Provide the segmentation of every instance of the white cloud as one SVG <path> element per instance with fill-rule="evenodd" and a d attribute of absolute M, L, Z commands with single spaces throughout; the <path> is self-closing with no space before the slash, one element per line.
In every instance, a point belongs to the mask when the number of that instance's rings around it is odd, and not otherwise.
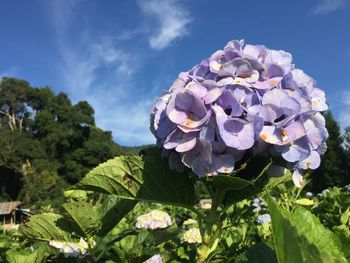
<path fill-rule="evenodd" d="M 151 47 L 156 50 L 160 50 L 168 46 L 175 40 L 184 36 L 188 33 L 188 26 L 192 20 L 192 19 L 189 13 L 178 1 L 174 0 L 140 0 L 139 3 L 143 13 L 151 18 L 154 18 L 157 22 L 157 28 L 151 32 L 151 35 L 148 40 Z"/>
<path fill-rule="evenodd" d="M 335 11 L 340 9 L 341 8 L 345 5 L 347 0 L 323 0 L 313 9 L 312 14 L 318 15 L 321 14 L 327 14 Z"/>
<path fill-rule="evenodd" d="M 75 0 L 74 4 L 67 0 L 57 0 L 52 2 L 49 10 L 51 15 L 52 23 L 55 30 L 61 59 L 58 63 L 59 75 L 63 78 L 64 91 L 68 93 L 75 103 L 80 100 L 87 100 L 95 110 L 96 125 L 106 130 L 111 130 L 117 142 L 124 145 L 137 145 L 154 143 L 155 141 L 149 130 L 149 116 L 153 98 L 152 92 L 148 93 L 143 101 L 138 101 L 139 93 L 134 76 L 142 64 L 143 56 L 128 52 L 125 46 L 116 43 L 114 38 L 102 34 L 96 37 L 88 26 L 79 24 L 80 36 L 71 28 L 77 26 L 75 10 L 79 2 Z M 129 40 L 126 35 L 125 40 Z"/>
<path fill-rule="evenodd" d="M 341 97 L 342 107 L 339 113 L 338 118 L 342 130 L 346 129 L 345 128 L 350 126 L 350 91 L 346 91 L 342 93 Z"/>

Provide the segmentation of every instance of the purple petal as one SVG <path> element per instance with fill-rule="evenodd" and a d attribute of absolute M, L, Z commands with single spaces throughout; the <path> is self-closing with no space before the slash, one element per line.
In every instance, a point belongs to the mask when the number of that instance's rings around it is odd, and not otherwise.
<path fill-rule="evenodd" d="M 221 107 L 217 106 L 213 106 L 216 114 L 216 118 L 220 134 L 221 137 L 227 146 L 235 148 L 239 150 L 243 150 L 251 148 L 254 144 L 254 138 L 255 136 L 254 131 L 254 127 L 252 124 L 240 119 L 234 118 L 227 118 L 227 116 Z"/>
<path fill-rule="evenodd" d="M 319 167 L 321 161 L 319 153 L 315 151 L 311 151 L 310 155 L 305 159 L 301 161 L 298 163 L 298 167 L 302 169 L 315 169 Z"/>
<path fill-rule="evenodd" d="M 196 175 L 202 176 L 206 174 L 209 170 L 210 165 L 212 161 L 212 153 L 211 144 L 205 140 L 197 140 L 197 144 L 196 144 L 195 148 L 190 151 L 183 154 L 182 161 L 185 165 L 191 168 Z"/>
<path fill-rule="evenodd" d="M 266 55 L 265 63 L 270 64 L 276 64 L 282 67 L 285 73 L 288 73 L 292 68 L 292 63 L 291 65 L 292 59 L 292 57 L 290 53 L 280 50 L 268 50 L 267 57 Z"/>
<path fill-rule="evenodd" d="M 280 102 L 280 106 L 283 110 L 284 113 L 288 115 L 296 113 L 299 113 L 301 109 L 300 103 L 298 101 L 291 97 L 284 97 Z"/>
<path fill-rule="evenodd" d="M 249 62 L 250 61 L 248 61 L 244 59 L 237 58 L 232 61 L 232 62 L 236 70 L 235 72 L 236 76 L 245 78 L 250 76 L 252 73 L 252 68 Z"/>
<path fill-rule="evenodd" d="M 225 48 L 230 48 L 239 52 L 241 52 L 243 48 L 244 44 L 244 40 L 231 40 L 233 41 L 229 41 L 226 45 Z"/>
<path fill-rule="evenodd" d="M 196 98 L 202 99 L 206 96 L 207 92 L 207 89 L 199 83 L 194 81 L 189 83 L 188 83 L 185 88 L 191 92 Z"/>
<path fill-rule="evenodd" d="M 177 124 L 181 124 L 185 122 L 188 116 L 187 115 L 185 112 L 177 110 L 175 107 L 173 110 L 169 111 L 168 116 L 169 119 L 173 122 Z"/>
<path fill-rule="evenodd" d="M 204 99 L 204 100 L 206 104 L 210 104 L 217 100 L 221 95 L 223 90 L 222 88 L 217 87 L 215 88 L 214 88 L 208 91 Z"/>
<path fill-rule="evenodd" d="M 289 142 L 284 142 L 282 135 L 279 129 L 278 129 L 274 126 L 264 126 L 259 136 L 262 141 L 272 144 L 278 145 L 282 145 L 287 143 Z"/>
<path fill-rule="evenodd" d="M 215 118 L 211 117 L 206 126 L 202 128 L 199 135 L 200 139 L 204 139 L 210 142 L 212 142 L 215 140 L 216 128 Z"/>
<path fill-rule="evenodd" d="M 270 64 L 269 66 L 268 64 L 267 70 L 269 78 L 279 77 L 283 77 L 284 76 L 284 72 L 283 68 L 279 66 L 276 64 Z"/>
<path fill-rule="evenodd" d="M 267 52 L 265 47 L 261 45 L 246 45 L 243 50 L 243 54 L 245 54 L 245 55 L 255 59 L 260 59 L 258 58 L 263 57 L 265 56 Z"/>
<path fill-rule="evenodd" d="M 262 104 L 265 105 L 270 104 L 279 107 L 281 106 L 281 101 L 286 98 L 288 98 L 288 94 L 284 91 L 282 89 L 274 88 L 274 89 L 267 91 L 263 96 L 262 100 Z"/>
<path fill-rule="evenodd" d="M 163 119 L 162 120 L 159 124 L 158 129 L 156 131 L 157 137 L 161 139 L 163 139 L 168 136 L 169 133 L 176 129 L 176 126 L 167 118 Z"/>
<path fill-rule="evenodd" d="M 181 130 L 177 129 L 168 135 L 164 143 L 164 148 L 167 149 L 171 149 L 176 148 L 174 149 L 178 152 L 183 152 L 191 150 L 196 144 L 196 133 L 183 133 Z"/>
<path fill-rule="evenodd" d="M 299 139 L 299 140 L 289 145 L 282 146 L 283 148 L 282 153 L 282 157 L 289 162 L 294 162 L 302 160 L 306 158 L 310 153 L 310 149 L 308 144 L 306 140 L 302 139 Z"/>
<path fill-rule="evenodd" d="M 175 99 L 175 105 L 178 110 L 184 111 L 188 111 L 192 106 L 194 101 L 194 97 L 191 93 L 187 92 L 183 92 L 185 93 L 181 93 L 177 94 L 176 98 Z"/>
<path fill-rule="evenodd" d="M 281 82 L 282 78 L 283 77 L 273 77 L 275 78 L 268 79 L 264 81 L 257 81 L 251 86 L 257 89 L 261 89 L 265 90 L 266 89 L 270 89 L 275 87 Z"/>
<path fill-rule="evenodd" d="M 306 133 L 305 129 L 302 123 L 298 122 L 299 121 L 294 121 L 283 129 L 282 130 L 283 135 L 288 137 L 288 140 L 291 142 L 295 141 L 299 139 L 305 135 Z"/>
<path fill-rule="evenodd" d="M 213 159 L 213 163 L 215 163 L 216 171 L 220 172 L 221 173 L 231 173 L 234 169 L 235 161 L 232 155 L 224 154 L 223 155 L 215 156 Z"/>

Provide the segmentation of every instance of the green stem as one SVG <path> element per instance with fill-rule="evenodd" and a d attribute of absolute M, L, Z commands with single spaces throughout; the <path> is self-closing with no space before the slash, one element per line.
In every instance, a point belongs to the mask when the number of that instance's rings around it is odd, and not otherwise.
<path fill-rule="evenodd" d="M 220 220 L 221 212 L 217 211 L 218 205 L 217 207 L 217 202 L 213 202 L 212 206 L 206 218 L 201 218 L 204 220 L 200 224 L 200 230 L 202 238 L 202 244 L 198 247 L 197 252 L 197 259 L 196 257 L 197 262 L 206 262 L 208 257 L 216 248 L 220 239 L 221 230 L 222 228 L 222 224 Z M 205 223 L 205 226 L 202 224 Z"/>

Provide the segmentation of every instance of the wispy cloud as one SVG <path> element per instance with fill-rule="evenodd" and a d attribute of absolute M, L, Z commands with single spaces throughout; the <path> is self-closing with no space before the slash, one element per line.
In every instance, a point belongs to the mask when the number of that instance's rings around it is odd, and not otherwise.
<path fill-rule="evenodd" d="M 327 14 L 338 10 L 342 8 L 346 4 L 347 0 L 323 0 L 312 10 L 312 14 L 316 15 Z"/>
<path fill-rule="evenodd" d="M 192 19 L 187 9 L 181 4 L 180 0 L 139 0 L 137 3 L 142 12 L 139 26 L 112 36 L 107 32 L 95 31 L 89 24 L 88 18 L 81 19 L 78 12 L 82 7 L 83 0 L 53 0 L 48 2 L 49 8 L 49 14 L 56 36 L 60 59 L 57 66 L 59 76 L 63 79 L 64 91 L 68 93 L 75 103 L 79 100 L 86 100 L 94 107 L 96 122 L 99 127 L 112 131 L 117 142 L 126 145 L 138 145 L 156 142 L 149 130 L 149 116 L 151 107 L 156 97 L 157 89 L 150 89 L 140 98 L 140 91 L 145 88 L 137 79 L 142 74 L 142 69 L 146 64 L 150 52 L 145 52 L 144 47 L 135 46 L 135 39 L 141 39 L 148 40 L 150 47 L 154 52 L 166 48 L 175 40 L 185 36 L 188 32 L 188 27 Z M 157 87 L 156 83 L 164 83 L 169 81 L 165 75 L 155 81 L 151 87 Z"/>
<path fill-rule="evenodd" d="M 350 91 L 346 91 L 341 94 L 341 96 L 342 108 L 339 113 L 338 119 L 340 123 L 342 129 L 346 129 L 345 128 L 350 126 Z"/>
<path fill-rule="evenodd" d="M 175 40 L 184 36 L 188 33 L 188 27 L 192 19 L 189 12 L 179 1 L 173 0 L 141 0 L 138 2 L 144 14 L 150 18 L 155 20 L 157 27 L 151 31 L 151 34 L 148 40 L 151 47 L 156 50 L 160 50 L 168 46 Z"/>
<path fill-rule="evenodd" d="M 142 65 L 143 56 L 128 52 L 127 48 L 110 36 L 101 34 L 96 36 L 87 25 L 79 25 L 79 34 L 71 28 L 77 27 L 77 22 L 75 16 L 79 1 L 55 0 L 49 9 L 54 29 L 56 33 L 57 43 L 61 58 L 58 62 L 59 73 L 63 80 L 64 90 L 72 97 L 73 101 L 86 100 L 94 107 L 96 122 L 99 127 L 112 131 L 117 142 L 125 145 L 138 145 L 151 143 L 155 141 L 149 130 L 149 115 L 151 106 L 154 100 L 152 92 L 141 102 L 137 100 L 138 91 L 134 76 L 137 71 Z M 126 33 L 123 41 L 132 40 L 133 33 L 126 37 Z"/>

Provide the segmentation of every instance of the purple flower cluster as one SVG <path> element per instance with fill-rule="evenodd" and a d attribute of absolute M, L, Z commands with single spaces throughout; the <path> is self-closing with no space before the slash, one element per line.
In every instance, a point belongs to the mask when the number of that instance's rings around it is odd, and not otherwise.
<path fill-rule="evenodd" d="M 315 81 L 301 70 L 294 67 L 291 54 L 280 50 L 271 50 L 261 45 L 244 45 L 243 40 L 230 42 L 221 50 L 217 51 L 187 72 L 181 72 L 169 91 L 164 93 L 154 105 L 151 117 L 151 129 L 157 140 L 158 145 L 162 146 L 172 168 L 180 170 L 185 166 L 189 167 L 198 175 L 215 175 L 219 173 L 231 173 L 236 162 L 240 160 L 246 151 L 250 150 L 253 154 L 262 154 L 267 153 L 281 156 L 292 165 L 300 176 L 299 169 L 316 169 L 320 163 L 320 154 L 325 153 L 328 133 L 325 127 L 325 118 L 319 113 L 328 109 L 324 92 L 315 86 Z"/>

